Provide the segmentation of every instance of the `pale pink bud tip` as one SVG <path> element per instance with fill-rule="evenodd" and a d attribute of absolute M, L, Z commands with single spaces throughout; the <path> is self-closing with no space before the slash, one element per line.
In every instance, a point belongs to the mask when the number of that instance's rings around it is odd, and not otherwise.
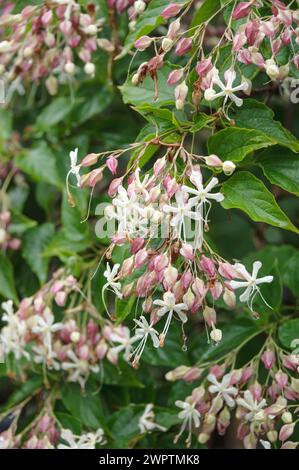
<path fill-rule="evenodd" d="M 182 5 L 180 5 L 175 3 L 171 3 L 162 11 L 161 16 L 166 20 L 170 18 L 174 17 L 180 12 Z"/>
<path fill-rule="evenodd" d="M 153 39 L 148 36 L 141 36 L 140 38 L 136 40 L 135 45 L 136 49 L 143 51 L 148 48 L 151 44 L 153 40 Z"/>
<path fill-rule="evenodd" d="M 172 86 L 173 85 L 177 84 L 183 77 L 183 69 L 178 69 L 171 71 L 168 77 L 167 81 L 168 85 Z"/>
<path fill-rule="evenodd" d="M 252 2 L 251 1 L 249 2 L 242 2 L 239 4 L 237 6 L 233 12 L 232 14 L 232 18 L 233 20 L 237 20 L 245 17 L 248 16 L 251 10 L 252 6 Z"/>

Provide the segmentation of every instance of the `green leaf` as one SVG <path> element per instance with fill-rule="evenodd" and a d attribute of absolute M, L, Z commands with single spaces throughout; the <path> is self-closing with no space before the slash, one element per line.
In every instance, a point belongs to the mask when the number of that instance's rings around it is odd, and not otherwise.
<path fill-rule="evenodd" d="M 71 415 L 78 419 L 82 424 L 95 430 L 102 426 L 103 422 L 103 417 L 102 406 L 99 394 L 99 392 L 87 385 L 83 391 L 78 384 L 72 383 L 68 383 L 62 388 L 61 398 L 64 405 Z"/>
<path fill-rule="evenodd" d="M 291 345 L 292 341 L 296 339 L 298 340 L 299 338 L 299 318 L 295 318 L 297 319 L 286 320 L 285 323 L 280 326 L 278 332 L 278 336 L 280 341 L 282 345 L 283 346 L 288 349 L 291 349 Z"/>
<path fill-rule="evenodd" d="M 143 361 L 153 366 L 164 367 L 175 367 L 179 364 L 189 365 L 189 358 L 187 352 L 183 350 L 183 342 L 181 329 L 176 327 L 176 325 L 172 325 L 172 327 L 170 328 L 163 348 L 155 348 L 148 342 L 143 353 L 142 358 Z"/>
<path fill-rule="evenodd" d="M 109 88 L 104 87 L 99 90 L 97 85 L 96 89 L 94 88 L 87 88 L 84 92 L 83 96 L 77 96 L 76 103 L 71 115 L 72 121 L 72 125 L 80 125 L 84 123 L 88 120 L 99 114 L 108 107 L 112 100 L 113 96 Z"/>
<path fill-rule="evenodd" d="M 46 281 L 48 272 L 49 259 L 44 256 L 44 250 L 49 244 L 53 237 L 55 232 L 55 226 L 51 223 L 46 223 L 36 227 L 32 228 L 26 232 L 23 239 L 22 250 L 22 254 L 24 258 L 33 271 L 37 276 L 41 284 L 42 284 Z"/>
<path fill-rule="evenodd" d="M 61 217 L 63 228 L 68 239 L 74 242 L 80 242 L 87 239 L 89 235 L 89 227 L 86 222 L 82 223 L 81 221 L 85 218 L 87 209 L 85 195 L 82 193 L 76 192 L 76 207 L 73 207 L 69 204 L 66 193 L 64 193 L 62 202 Z"/>
<path fill-rule="evenodd" d="M 41 113 L 40 113 L 36 123 L 37 127 L 42 130 L 46 131 L 57 124 L 64 120 L 69 114 L 73 107 L 73 102 L 71 97 L 58 97 L 53 99 L 49 105 L 45 107 Z"/>
<path fill-rule="evenodd" d="M 6 299 L 12 299 L 17 304 L 17 296 L 14 278 L 13 267 L 9 259 L 0 253 L 0 294 Z"/>
<path fill-rule="evenodd" d="M 260 131 L 232 127 L 221 130 L 209 138 L 208 145 L 209 153 L 218 155 L 223 161 L 228 160 L 236 162 L 242 161 L 247 155 L 256 150 L 270 146 L 275 144 L 275 142 L 264 134 L 259 132 Z"/>
<path fill-rule="evenodd" d="M 55 157 L 52 152 L 50 148 L 43 142 L 39 142 L 38 146 L 32 148 L 24 151 L 16 158 L 16 165 L 22 170 L 30 176 L 33 180 L 38 181 L 43 181 L 51 184 L 58 187 L 61 187 L 61 183 L 59 175 L 57 170 Z"/>
<path fill-rule="evenodd" d="M 288 150 L 277 147 L 276 148 L 266 151 L 258 158 L 256 163 L 261 167 L 265 175 L 271 183 L 276 185 L 293 194 L 299 197 L 299 156 Z"/>
<path fill-rule="evenodd" d="M 150 33 L 159 26 L 166 22 L 160 15 L 165 8 L 169 5 L 169 0 L 151 0 L 148 5 L 145 11 L 139 17 L 136 23 L 134 30 L 127 36 L 123 51 L 120 55 L 119 58 L 124 56 L 132 47 L 137 39 L 142 36 Z M 178 0 L 174 3 L 182 4 L 186 3 L 186 0 Z"/>
<path fill-rule="evenodd" d="M 23 214 L 15 210 L 12 210 L 12 214 L 11 221 L 9 225 L 9 233 L 12 234 L 17 235 L 21 235 L 28 230 L 36 226 L 37 222 L 34 220 L 29 218 Z"/>
<path fill-rule="evenodd" d="M 233 108 L 231 115 L 238 127 L 250 129 L 254 129 L 266 135 L 279 145 L 287 147 L 295 152 L 299 152 L 299 143 L 295 136 L 294 136 L 282 126 L 280 122 L 274 120 L 274 112 L 264 104 L 258 101 L 251 99 L 245 99 L 242 108 Z"/>
<path fill-rule="evenodd" d="M 129 364 L 124 361 L 125 360 L 120 359 L 118 363 L 117 368 L 107 360 L 103 361 L 103 365 L 102 382 L 106 385 L 114 385 L 120 387 L 130 387 L 143 388 L 143 384 L 137 379 L 136 372 Z"/>
<path fill-rule="evenodd" d="M 5 141 L 8 140 L 11 135 L 12 131 L 12 113 L 7 109 L 0 108 L 0 148 L 2 148 Z"/>
<path fill-rule="evenodd" d="M 20 385 L 18 389 L 11 395 L 7 403 L 2 407 L 6 410 L 8 410 L 12 407 L 20 403 L 30 396 L 33 397 L 37 391 L 41 389 L 43 385 L 43 377 L 39 375 L 34 376 L 29 378 L 25 383 Z"/>
<path fill-rule="evenodd" d="M 197 113 L 194 118 L 192 128 L 191 126 L 190 132 L 195 133 L 206 127 L 212 122 L 214 118 L 204 113 Z"/>
<path fill-rule="evenodd" d="M 286 215 L 277 204 L 273 196 L 261 181 L 249 172 L 238 172 L 222 185 L 222 191 L 225 197 L 222 206 L 226 209 L 230 209 L 235 208 L 240 209 L 246 213 L 251 219 L 257 222 L 263 222 L 278 227 L 298 233 L 299 232 Z"/>
<path fill-rule="evenodd" d="M 201 5 L 200 7 L 195 14 L 191 24 L 191 27 L 199 26 L 201 24 L 210 20 L 221 8 L 221 0 L 204 0 Z"/>
<path fill-rule="evenodd" d="M 207 338 L 206 334 L 202 334 L 196 341 L 196 344 L 192 351 L 192 357 L 197 361 L 199 365 L 207 362 L 219 360 L 227 354 L 239 347 L 261 332 L 261 328 L 255 320 L 244 316 L 233 320 L 221 327 L 222 333 L 222 341 L 216 345 L 211 343 L 207 345 Z"/>
<path fill-rule="evenodd" d="M 81 423 L 79 419 L 67 413 L 61 412 L 55 412 L 55 415 L 62 427 L 62 428 L 66 429 L 70 429 L 75 435 L 81 435 L 82 431 L 82 427 Z"/>
<path fill-rule="evenodd" d="M 124 103 L 128 103 L 137 106 L 145 103 L 157 108 L 174 104 L 174 89 L 167 84 L 167 79 L 170 72 L 172 70 L 168 64 L 167 64 L 157 73 L 158 79 L 158 99 L 155 99 L 154 93 L 154 82 L 150 76 L 147 76 L 142 84 L 138 86 L 134 86 L 131 81 L 132 76 L 128 78 L 124 85 L 119 87 L 122 94 Z"/>
<path fill-rule="evenodd" d="M 136 297 L 132 296 L 130 298 L 125 300 L 117 298 L 115 302 L 115 317 L 117 321 L 118 324 L 123 322 L 131 313 L 134 307 L 136 299 Z"/>

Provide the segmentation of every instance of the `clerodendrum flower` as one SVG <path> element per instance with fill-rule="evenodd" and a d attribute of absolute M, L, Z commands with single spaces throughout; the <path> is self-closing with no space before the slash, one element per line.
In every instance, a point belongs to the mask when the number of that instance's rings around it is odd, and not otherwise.
<path fill-rule="evenodd" d="M 242 288 L 246 288 L 244 292 L 241 294 L 240 299 L 241 302 L 247 302 L 250 309 L 252 310 L 252 305 L 256 294 L 259 293 L 263 299 L 266 304 L 268 305 L 262 295 L 260 290 L 258 286 L 264 283 L 271 283 L 273 280 L 273 276 L 266 276 L 259 278 L 257 278 L 258 273 L 262 266 L 262 264 L 259 260 L 253 263 L 253 269 L 252 274 L 249 273 L 243 264 L 237 262 L 234 266 L 239 278 L 245 280 L 236 281 L 234 280 L 230 281 L 230 286 L 234 289 Z"/>
<path fill-rule="evenodd" d="M 78 156 L 78 148 L 74 149 L 76 150 L 71 151 L 69 155 L 70 159 L 70 169 L 67 175 L 67 182 L 69 177 L 72 173 L 74 175 L 77 181 L 77 186 L 80 187 L 80 173 L 79 175 L 80 169 L 80 164 L 79 166 L 77 162 Z"/>
<path fill-rule="evenodd" d="M 95 449 L 96 444 L 104 444 L 105 442 L 104 436 L 104 432 L 100 427 L 95 433 L 91 433 L 83 434 L 79 436 L 74 435 L 71 430 L 67 429 L 63 429 L 61 433 L 61 438 L 66 444 L 59 444 L 57 449 Z"/>
<path fill-rule="evenodd" d="M 185 218 L 196 219 L 199 217 L 192 209 L 194 206 L 194 204 L 186 199 L 186 194 L 180 190 L 175 193 L 176 206 L 170 205 L 164 205 L 162 210 L 166 213 L 172 213 L 173 215 L 170 224 L 175 230 L 177 237 L 180 237 L 183 230 L 183 238 L 186 242 Z"/>
<path fill-rule="evenodd" d="M 104 296 L 104 294 L 106 290 L 110 290 L 114 292 L 119 299 L 122 299 L 122 294 L 120 290 L 121 288 L 121 283 L 116 280 L 117 278 L 117 274 L 120 266 L 119 264 L 115 264 L 111 270 L 109 263 L 107 263 L 105 272 L 104 273 L 104 277 L 105 277 L 107 281 L 103 287 L 102 290 L 102 297 L 103 303 L 108 314 L 109 314 L 106 304 Z"/>
<path fill-rule="evenodd" d="M 153 325 L 148 323 L 145 317 L 141 316 L 139 320 L 133 319 L 137 326 L 135 336 L 131 339 L 141 340 L 136 349 L 133 351 L 132 356 L 134 356 L 133 365 L 137 367 L 137 365 L 146 345 L 148 337 L 149 336 L 151 337 L 153 345 L 157 349 L 160 345 L 157 330 L 153 328 Z"/>
<path fill-rule="evenodd" d="M 178 416 L 183 422 L 179 434 L 175 437 L 175 442 L 177 442 L 179 438 L 188 427 L 188 436 L 186 442 L 189 447 L 191 443 L 191 439 L 192 427 L 199 428 L 200 424 L 200 420 L 201 414 L 196 408 L 196 401 L 193 400 L 191 395 L 185 401 L 177 400 L 175 403 L 175 405 L 183 410 L 179 412 Z"/>
<path fill-rule="evenodd" d="M 17 359 L 19 359 L 23 356 L 29 359 L 30 357 L 29 353 L 25 351 L 24 347 L 25 345 L 24 339 L 24 335 L 26 331 L 26 325 L 25 321 L 21 320 L 18 315 L 14 313 L 12 300 L 8 300 L 7 302 L 3 302 L 1 306 L 5 313 L 2 316 L 2 320 L 8 324 L 2 328 L 0 336 L 0 343 L 3 349 L 3 353 L 8 354 L 12 352 Z"/>
<path fill-rule="evenodd" d="M 161 317 L 168 313 L 168 315 L 163 331 L 160 336 L 160 344 L 163 345 L 165 337 L 167 334 L 172 318 L 174 311 L 178 315 L 180 319 L 183 323 L 187 323 L 187 315 L 183 311 L 189 310 L 185 303 L 180 303 L 176 304 L 176 300 L 174 294 L 168 291 L 163 294 L 163 300 L 154 300 L 154 304 L 160 307 L 157 313 Z"/>
<path fill-rule="evenodd" d="M 39 335 L 43 338 L 43 343 L 47 350 L 47 358 L 50 360 L 52 357 L 52 334 L 62 329 L 64 325 L 61 323 L 55 323 L 54 317 L 52 313 L 49 309 L 46 309 L 43 315 L 34 315 L 34 325 L 32 328 L 32 332 Z"/>
<path fill-rule="evenodd" d="M 267 404 L 265 399 L 258 401 L 255 399 L 251 391 L 247 389 L 244 393 L 244 398 L 237 398 L 237 404 L 246 410 L 247 412 L 245 416 L 246 420 L 251 422 L 257 420 L 258 420 L 264 416 L 263 409 L 266 405 Z"/>
<path fill-rule="evenodd" d="M 182 190 L 193 196 L 189 201 L 190 205 L 196 209 L 194 210 L 198 213 L 198 217 L 196 217 L 197 222 L 198 221 L 196 229 L 197 233 L 196 232 L 195 248 L 198 248 L 202 245 L 204 224 L 208 223 L 208 217 L 211 206 L 211 200 L 216 200 L 214 201 L 220 202 L 224 200 L 224 196 L 221 192 L 215 193 L 210 192 L 216 187 L 218 183 L 218 179 L 214 177 L 211 180 L 205 187 L 203 185 L 202 176 L 200 171 L 195 171 L 193 170 L 190 176 L 190 180 L 196 188 L 194 188 L 184 185 L 182 186 Z"/>
<path fill-rule="evenodd" d="M 235 86 L 233 85 L 236 79 L 236 73 L 233 69 L 229 69 L 225 72 L 224 76 L 225 82 L 222 82 L 219 76 L 219 72 L 216 68 L 213 71 L 213 76 L 212 80 L 211 87 L 206 90 L 204 96 L 207 101 L 212 101 L 220 97 L 224 97 L 224 101 L 223 105 L 224 107 L 229 99 L 233 101 L 238 107 L 242 106 L 243 102 L 241 98 L 237 97 L 235 93 L 239 91 L 248 91 L 249 85 L 247 81 L 243 80 L 240 84 Z M 221 91 L 217 92 L 213 89 L 214 85 L 217 85 Z"/>
<path fill-rule="evenodd" d="M 213 394 L 217 393 L 219 397 L 220 396 L 221 396 L 229 407 L 234 407 L 235 403 L 234 397 L 236 396 L 238 392 L 237 388 L 230 385 L 231 377 L 231 375 L 229 374 L 224 375 L 221 382 L 218 381 L 214 374 L 209 374 L 207 378 L 212 384 L 209 388 L 209 392 Z"/>
<path fill-rule="evenodd" d="M 155 414 L 153 410 L 154 406 L 153 404 L 147 404 L 143 413 L 139 419 L 138 425 L 141 434 L 145 434 L 146 432 L 150 432 L 156 429 L 160 431 L 164 432 L 168 429 L 154 422 L 155 416 Z"/>

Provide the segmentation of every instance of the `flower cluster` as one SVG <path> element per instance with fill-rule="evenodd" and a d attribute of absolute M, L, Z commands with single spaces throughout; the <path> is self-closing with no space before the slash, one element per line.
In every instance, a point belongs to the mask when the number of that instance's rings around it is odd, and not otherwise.
<path fill-rule="evenodd" d="M 86 301 L 74 307 L 66 307 L 69 295 L 73 296 L 80 291 L 78 283 L 73 276 L 66 276 L 59 271 L 53 275 L 52 280 L 44 286 L 33 297 L 23 299 L 20 303 L 18 310 L 14 313 L 12 300 L 2 304 L 3 313 L 2 318 L 4 325 L 0 332 L 0 351 L 7 359 L 8 366 L 11 356 L 18 360 L 25 358 L 28 366 L 32 360 L 38 367 L 39 364 L 51 371 L 61 371 L 65 373 L 68 381 L 78 382 L 83 389 L 90 373 L 98 373 L 100 369 L 100 363 L 105 357 L 112 363 L 116 365 L 120 351 L 126 350 L 126 344 L 130 336 L 127 328 L 120 326 L 115 326 L 99 317 L 95 319 L 83 320 L 81 313 L 85 312 L 91 316 L 96 314 L 95 308 Z M 61 318 L 58 322 L 55 313 L 58 307 L 65 311 Z"/>
<path fill-rule="evenodd" d="M 133 365 L 137 366 L 147 341 L 150 337 L 155 347 L 163 347 L 170 326 L 177 319 L 183 326 L 188 320 L 189 314 L 202 313 L 204 321 L 210 330 L 210 338 L 217 343 L 222 339 L 222 331 L 216 327 L 217 319 L 214 303 L 221 297 L 230 308 L 234 308 L 236 303 L 235 290 L 244 288 L 239 300 L 246 303 L 252 311 L 256 294 L 263 296 L 260 289 L 260 284 L 272 282 L 273 276 L 257 276 L 262 266 L 261 262 L 254 262 L 252 274 L 240 263 L 231 264 L 212 251 L 203 234 L 209 230 L 209 216 L 212 205 L 224 201 L 224 195 L 217 189 L 219 181 L 217 177 L 213 176 L 204 181 L 202 170 L 207 168 L 231 174 L 236 166 L 231 162 L 222 162 L 217 155 L 199 156 L 187 151 L 182 144 L 168 144 L 158 141 L 167 147 L 166 154 L 155 162 L 152 171 L 143 175 L 139 163 L 148 143 L 138 150 L 138 144 L 134 144 L 138 155 L 132 169 L 130 168 L 125 176 L 113 179 L 107 192 L 112 198 L 112 204 L 106 207 L 105 215 L 108 220 L 114 222 L 114 230 L 110 235 L 113 241 L 106 253 L 108 260 L 116 246 L 128 245 L 131 253 L 122 262 L 111 267 L 108 262 L 104 276 L 106 280 L 102 290 L 103 302 L 109 315 L 106 298 L 109 291 L 119 298 L 127 298 L 133 295 L 143 299 L 142 312 L 139 319 L 135 319 L 136 331 L 134 335 L 128 342 L 127 357 L 132 357 Z M 78 186 L 91 185 L 93 189 L 95 184 L 101 178 L 106 167 L 115 175 L 119 156 L 125 151 L 109 154 L 106 163 L 84 175 L 80 176 L 81 169 L 95 165 L 104 154 L 88 154 L 79 165 L 76 151 L 70 153 L 71 169 L 68 175 L 75 174 Z M 164 323 L 160 334 L 155 326 Z M 140 340 L 136 349 L 131 345 Z M 183 161 L 184 169 L 180 169 Z M 144 316 L 149 314 L 149 320 Z"/>
<path fill-rule="evenodd" d="M 222 97 L 224 110 L 230 99 L 238 106 L 242 106 L 243 100 L 235 94 L 241 91 L 247 95 L 251 94 L 252 84 L 246 73 L 246 65 L 252 66 L 265 73 L 265 85 L 268 81 L 279 82 L 287 78 L 292 71 L 299 68 L 299 16 L 298 11 L 278 0 L 273 1 L 271 9 L 264 1 L 256 0 L 239 3 L 230 14 L 230 19 L 224 31 L 211 25 L 208 21 L 197 28 L 188 26 L 187 13 L 194 2 L 187 2 L 183 4 L 172 3 L 162 11 L 161 16 L 165 22 L 172 18 L 176 17 L 168 26 L 167 34 L 160 36 L 140 36 L 135 43 L 135 48 L 139 51 L 154 48 L 155 54 L 151 59 L 141 64 L 132 78 L 132 83 L 137 86 L 142 83 L 146 76 L 150 76 L 155 84 L 155 97 L 158 98 L 158 72 L 165 64 L 169 54 L 174 54 L 178 59 L 183 58 L 184 66 L 179 59 L 180 65 L 169 73 L 167 82 L 169 86 L 175 86 L 174 92 L 177 110 L 183 109 L 190 88 L 193 104 L 198 108 L 204 95 L 206 104 Z M 220 64 L 221 50 L 229 47 L 231 51 L 230 65 L 224 67 Z M 193 80 L 194 71 L 198 79 Z M 254 77 L 257 73 L 250 73 L 250 77 Z M 211 33 L 214 39 L 211 45 Z M 269 10 L 265 16 L 265 8 Z"/>
<path fill-rule="evenodd" d="M 15 90 L 24 93 L 23 83 L 45 81 L 48 92 L 53 96 L 58 92 L 59 82 L 65 82 L 80 71 L 74 61 L 78 57 L 83 65 L 84 71 L 88 76 L 93 76 L 95 72 L 95 66 L 93 62 L 93 56 L 98 47 L 98 34 L 103 23 L 102 19 L 97 18 L 95 6 L 91 3 L 84 12 L 78 1 L 69 0 L 54 0 L 41 6 L 26 6 L 20 13 L 14 14 L 9 8 L 3 11 L 0 22 L 2 36 L 8 39 L 0 41 L 0 76 L 9 84 L 6 98 L 8 102 Z"/>
<path fill-rule="evenodd" d="M 15 448 L 34 449 L 95 449 L 97 445 L 105 445 L 104 432 L 100 427 L 95 433 L 90 432 L 81 434 L 80 436 L 76 436 L 71 430 L 62 428 L 55 417 L 52 412 L 50 413 L 45 413 L 31 424 L 29 429 L 26 433 L 16 434 L 13 431 L 13 426 L 11 425 L 9 429 L 0 434 L 0 449 L 11 449 Z"/>
<path fill-rule="evenodd" d="M 182 421 L 181 429 L 175 440 L 178 440 L 185 431 L 189 431 L 186 442 L 190 447 L 193 433 L 197 435 L 198 441 L 202 444 L 206 444 L 216 429 L 220 435 L 224 435 L 234 417 L 240 422 L 237 431 L 237 437 L 242 440 L 245 448 L 255 448 L 259 445 L 268 448 L 292 449 L 297 447 L 298 443 L 291 440 L 298 418 L 298 408 L 296 404 L 299 398 L 299 355 L 286 355 L 273 343 L 264 346 L 264 351 L 249 363 L 240 369 L 233 369 L 233 361 L 228 358 L 226 362 L 211 367 L 209 373 L 185 400 L 175 402 L 176 406 L 181 409 L 178 416 Z M 181 366 L 165 375 L 167 380 L 175 380 L 196 381 L 203 375 L 203 370 L 196 367 L 190 368 Z M 258 381 L 261 373 L 266 374 L 267 378 L 263 386 Z"/>

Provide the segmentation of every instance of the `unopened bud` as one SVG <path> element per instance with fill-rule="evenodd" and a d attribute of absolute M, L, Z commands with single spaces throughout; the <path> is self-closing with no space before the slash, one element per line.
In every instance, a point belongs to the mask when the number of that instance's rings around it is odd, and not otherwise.
<path fill-rule="evenodd" d="M 143 13 L 146 8 L 146 3 L 142 0 L 138 0 L 136 1 L 135 1 L 134 5 L 134 9 L 137 14 Z"/>
<path fill-rule="evenodd" d="M 292 414 L 291 413 L 286 411 L 286 412 L 283 413 L 281 417 L 282 421 L 286 424 L 291 424 L 293 420 Z"/>
<path fill-rule="evenodd" d="M 224 163 L 223 161 L 222 169 L 225 175 L 229 176 L 235 171 L 236 167 L 236 165 L 231 161 L 225 161 Z"/>
<path fill-rule="evenodd" d="M 162 40 L 162 42 L 161 46 L 163 51 L 166 52 L 170 51 L 173 45 L 173 40 L 166 37 Z"/>
<path fill-rule="evenodd" d="M 222 339 L 222 331 L 219 329 L 213 328 L 213 329 L 210 334 L 211 339 L 215 342 L 217 343 L 221 341 Z"/>
<path fill-rule="evenodd" d="M 93 63 L 89 62 L 85 64 L 84 69 L 85 73 L 88 75 L 89 75 L 93 76 L 95 73 L 95 65 Z"/>
<path fill-rule="evenodd" d="M 71 62 L 67 62 L 64 67 L 64 71 L 69 75 L 74 75 L 75 73 L 75 64 Z"/>

